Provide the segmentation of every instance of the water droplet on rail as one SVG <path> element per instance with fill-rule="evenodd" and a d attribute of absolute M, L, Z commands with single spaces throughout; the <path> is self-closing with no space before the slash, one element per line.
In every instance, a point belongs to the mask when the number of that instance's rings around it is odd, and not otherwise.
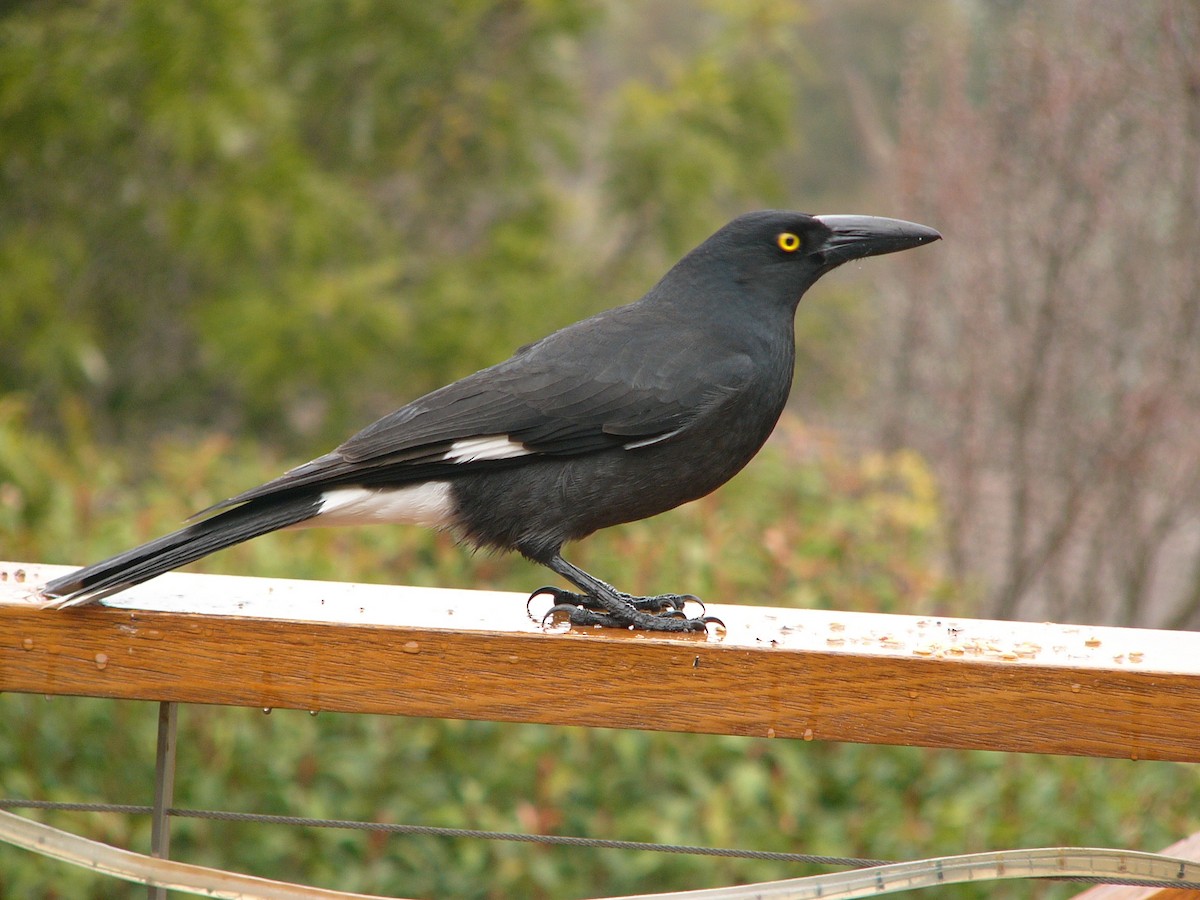
<path fill-rule="evenodd" d="M 32 650 L 34 646 L 34 639 L 28 637 L 23 639 L 22 644 L 23 649 L 27 651 Z"/>
<path fill-rule="evenodd" d="M 420 646 L 418 642 L 414 641 L 407 641 L 402 648 L 403 652 L 411 654 L 416 654 L 420 652 Z"/>
<path fill-rule="evenodd" d="M 272 714 L 272 708 L 270 707 L 263 707 L 262 710 L 263 714 L 268 715 Z"/>
<path fill-rule="evenodd" d="M 768 727 L 766 734 L 766 738 L 776 738 L 776 732 L 774 728 Z"/>
<path fill-rule="evenodd" d="M 814 733 L 812 728 L 806 728 L 803 734 L 803 740 L 808 741 L 814 740 Z"/>
<path fill-rule="evenodd" d="M 313 717 L 314 717 L 318 716 L 320 711 L 315 709 L 311 709 L 310 711 L 309 709 L 309 715 Z"/>
<path fill-rule="evenodd" d="M 94 658 L 97 669 L 101 670 L 105 669 L 108 663 L 109 659 L 107 655 L 103 653 L 97 653 Z"/>
<path fill-rule="evenodd" d="M 24 583 L 26 576 L 26 572 L 22 569 L 18 569 L 13 573 L 15 582 L 20 583 Z"/>
<path fill-rule="evenodd" d="M 1081 690 L 1081 685 L 1076 683 L 1071 685 L 1071 691 L 1074 693 L 1079 693 Z"/>

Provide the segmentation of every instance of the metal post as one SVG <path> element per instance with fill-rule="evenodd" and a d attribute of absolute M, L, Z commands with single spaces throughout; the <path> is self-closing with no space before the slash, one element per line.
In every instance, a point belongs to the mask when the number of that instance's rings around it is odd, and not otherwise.
<path fill-rule="evenodd" d="M 160 858 L 169 858 L 169 821 L 167 811 L 172 805 L 176 758 L 176 732 L 178 705 L 173 702 L 161 702 L 159 709 L 156 755 L 155 788 L 152 816 L 151 855 Z M 149 900 L 167 900 L 166 888 L 151 885 L 148 890 Z"/>

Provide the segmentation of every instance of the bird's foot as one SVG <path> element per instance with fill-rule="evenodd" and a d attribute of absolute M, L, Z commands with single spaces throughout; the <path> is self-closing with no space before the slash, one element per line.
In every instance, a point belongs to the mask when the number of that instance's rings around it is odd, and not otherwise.
<path fill-rule="evenodd" d="M 693 595 L 668 594 L 649 597 L 637 597 L 618 591 L 614 592 L 621 604 L 608 606 L 597 596 L 573 592 L 547 585 L 530 594 L 529 603 L 537 596 L 548 595 L 556 602 L 542 618 L 543 624 L 560 614 L 565 614 L 567 621 L 576 626 L 596 626 L 667 632 L 705 632 L 708 624 L 717 624 L 724 629 L 724 623 L 716 617 L 706 616 L 687 617 L 682 610 L 688 601 L 699 603 L 703 612 L 703 602 Z"/>
<path fill-rule="evenodd" d="M 681 613 L 688 602 L 699 604 L 702 613 L 705 605 L 700 598 L 691 594 L 665 594 L 653 596 L 634 596 L 614 589 L 614 594 L 621 601 L 636 610 L 657 613 Z M 597 612 L 604 612 L 607 608 L 598 598 L 588 594 L 570 591 L 553 586 L 544 586 L 534 591 L 529 598 L 529 602 L 540 595 L 547 595 L 553 598 L 556 604 L 573 606 Z"/>

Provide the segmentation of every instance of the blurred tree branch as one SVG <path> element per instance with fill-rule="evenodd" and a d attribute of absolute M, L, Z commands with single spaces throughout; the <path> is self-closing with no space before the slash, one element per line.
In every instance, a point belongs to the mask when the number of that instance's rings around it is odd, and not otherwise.
<path fill-rule="evenodd" d="M 888 445 L 914 445 L 932 456 L 943 485 L 951 563 L 957 576 L 986 578 L 988 615 L 1077 617 L 1135 624 L 1200 624 L 1196 582 L 1200 569 L 1200 270 L 1194 248 L 1200 236 L 1200 136 L 1195 46 L 1200 46 L 1200 11 L 1191 3 L 1027 5 L 1001 27 L 980 27 L 979 37 L 952 33 L 914 48 L 903 100 L 896 188 L 908 213 L 941 226 L 949 240 L 931 275 L 887 292 L 897 328 L 881 336 L 887 361 L 881 433 Z"/>

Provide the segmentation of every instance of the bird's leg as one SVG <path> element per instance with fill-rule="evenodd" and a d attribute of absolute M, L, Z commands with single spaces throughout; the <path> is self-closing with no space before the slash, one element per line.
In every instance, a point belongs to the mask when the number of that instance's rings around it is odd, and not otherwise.
<path fill-rule="evenodd" d="M 657 597 L 632 597 L 599 580 L 555 554 L 545 565 L 580 588 L 582 595 L 553 588 L 542 588 L 533 595 L 545 593 L 553 596 L 556 602 L 547 615 L 559 612 L 567 613 L 569 621 L 575 625 L 596 625 L 652 631 L 679 632 L 702 632 L 710 622 L 724 625 L 714 617 L 704 616 L 686 619 L 681 613 L 681 608 L 686 599 L 697 599 L 687 595 L 664 595 Z M 654 615 L 646 610 L 657 610 Z"/>

